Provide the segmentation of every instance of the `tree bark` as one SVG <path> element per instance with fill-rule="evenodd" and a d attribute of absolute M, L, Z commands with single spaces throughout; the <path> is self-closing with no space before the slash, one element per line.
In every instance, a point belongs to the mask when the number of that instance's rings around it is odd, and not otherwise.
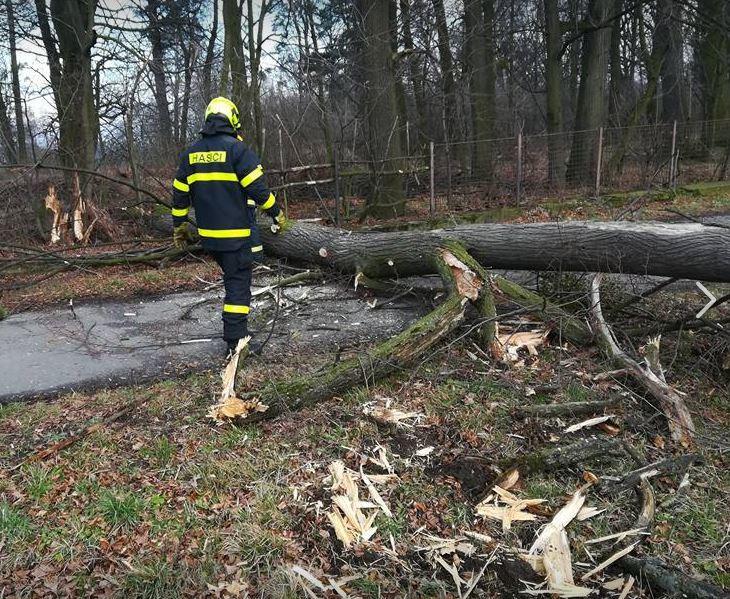
<path fill-rule="evenodd" d="M 362 54 L 363 70 L 366 88 L 365 94 L 372 179 L 372 189 L 368 199 L 366 213 L 376 217 L 397 216 L 405 212 L 405 201 L 402 176 L 396 172 L 400 167 L 399 158 L 403 155 L 400 130 L 406 123 L 399 123 L 394 69 L 391 45 L 390 0 L 365 1 L 359 0 L 358 5 L 364 39 L 364 46 Z"/>
<path fill-rule="evenodd" d="M 681 122 L 685 119 L 686 105 L 684 94 L 682 18 L 682 10 L 680 4 L 675 0 L 659 0 L 657 4 L 657 11 L 655 33 L 655 43 L 659 43 L 664 49 L 664 56 L 661 65 L 661 103 L 662 107 L 661 116 L 663 122 L 671 123 L 675 120 Z"/>
<path fill-rule="evenodd" d="M 1 89 L 0 91 L 0 136 L 5 152 L 7 162 L 10 163 L 16 162 L 17 154 L 17 149 L 14 142 L 13 133 L 8 113 L 7 103 Z"/>
<path fill-rule="evenodd" d="M 661 590 L 671 596 L 692 599 L 726 599 L 730 598 L 729 592 L 715 585 L 689 577 L 680 570 L 669 565 L 654 557 L 646 557 L 638 558 L 627 554 L 615 564 L 624 571 L 633 574 L 636 578 L 647 582 L 652 589 Z"/>
<path fill-rule="evenodd" d="M 621 44 L 623 31 L 621 25 L 621 20 L 620 18 L 615 21 L 611 31 L 609 66 L 610 74 L 608 112 L 608 121 L 611 127 L 619 127 L 621 123 L 621 107 L 622 93 L 624 85 L 624 79 L 622 65 L 622 57 Z M 623 11 L 624 0 L 615 0 L 616 4 L 615 10 L 618 14 Z"/>
<path fill-rule="evenodd" d="M 446 239 L 460 241 L 473 257 L 488 268 L 523 270 L 555 270 L 646 274 L 713 281 L 730 282 L 730 230 L 695 223 L 687 224 L 587 222 L 512 224 L 473 224 L 428 231 L 380 232 L 376 233 L 347 231 L 314 224 L 297 222 L 284 235 L 274 235 L 264 227 L 262 234 L 266 251 L 272 255 L 315 263 L 351 274 L 361 272 L 373 278 L 392 278 L 435 273 L 430 256 Z"/>
<path fill-rule="evenodd" d="M 465 0 L 464 7 L 465 34 L 467 63 L 470 71 L 470 97 L 473 131 L 472 174 L 483 179 L 490 179 L 492 172 L 492 148 L 490 139 L 493 135 L 494 106 L 495 102 L 495 81 L 496 75 L 494 61 L 493 34 L 493 20 L 494 8 L 492 0 Z"/>
<path fill-rule="evenodd" d="M 562 42 L 561 27 L 558 10 L 558 0 L 544 0 L 545 20 L 545 34 L 547 55 L 545 67 L 546 75 L 546 104 L 548 141 L 549 182 L 554 185 L 559 185 L 564 182 L 565 170 L 565 146 L 563 134 L 562 69 Z"/>
<path fill-rule="evenodd" d="M 253 129 L 251 101 L 246 69 L 246 62 L 242 34 L 242 21 L 241 8 L 236 0 L 223 0 L 222 9 L 224 28 L 224 50 L 219 91 L 220 95 L 228 95 L 228 82 L 230 74 L 232 100 L 239 108 L 242 132 L 246 135 L 250 135 Z"/>
<path fill-rule="evenodd" d="M 488 283 L 479 276 L 480 266 L 457 244 L 449 244 L 449 248 L 438 248 L 430 257 L 432 268 L 440 274 L 449 292 L 448 298 L 434 310 L 391 339 L 360 355 L 342 362 L 314 375 L 301 375 L 282 380 L 271 380 L 255 397 L 269 408 L 264 412 L 255 412 L 244 420 L 248 422 L 273 417 L 285 412 L 293 411 L 329 398 L 353 387 L 368 384 L 403 369 L 424 356 L 446 338 L 464 321 L 468 301 L 477 302 Z"/>
<path fill-rule="evenodd" d="M 727 31 L 730 26 L 730 17 L 725 0 L 698 0 L 698 11 L 705 24 L 700 34 L 698 47 L 700 78 L 702 94 L 703 118 L 708 121 L 730 118 L 730 104 L 727 100 L 730 96 L 730 41 Z M 711 122 L 706 124 L 705 135 L 705 144 L 709 149 L 719 143 L 726 142 L 730 148 L 730 133 L 721 134 L 729 128 L 717 127 L 716 123 Z"/>
<path fill-rule="evenodd" d="M 457 119 L 454 71 L 449 32 L 445 13 L 444 0 L 433 0 L 435 11 L 438 50 L 442 85 L 443 101 L 446 124 L 446 141 L 453 144 L 457 139 L 458 126 Z M 459 155 L 462 151 L 460 146 L 455 146 Z"/>
<path fill-rule="evenodd" d="M 402 23 L 402 34 L 405 51 L 409 54 L 408 59 L 408 71 L 413 93 L 418 133 L 417 146 L 420 152 L 425 149 L 429 137 L 423 76 L 421 71 L 423 61 L 420 55 L 416 53 L 411 28 L 411 0 L 399 0 Z"/>
<path fill-rule="evenodd" d="M 148 34 L 151 44 L 152 58 L 150 65 L 154 81 L 154 94 L 158 117 L 159 144 L 168 148 L 172 138 L 172 125 L 167 94 L 167 85 L 165 71 L 165 60 L 163 44 L 163 36 L 160 9 L 161 11 L 161 0 L 148 0 L 145 10 L 148 21 Z"/>
<path fill-rule="evenodd" d="M 213 9 L 211 30 L 206 49 L 205 62 L 203 65 L 203 77 L 202 88 L 204 97 L 203 100 L 206 105 L 212 98 L 212 80 L 211 75 L 213 71 L 213 65 L 216 41 L 218 30 L 218 0 L 212 0 L 212 11 Z"/>
<path fill-rule="evenodd" d="M 598 128 L 603 124 L 604 112 L 605 84 L 611 34 L 611 26 L 606 24 L 612 12 L 614 0 L 591 0 L 588 11 L 587 22 L 588 29 L 583 35 L 580 81 L 575 120 L 573 142 L 567 169 L 567 180 L 576 183 L 590 183 L 595 176 Z"/>
<path fill-rule="evenodd" d="M 13 96 L 15 120 L 16 132 L 17 158 L 19 162 L 23 163 L 27 162 L 27 152 L 25 136 L 25 129 L 23 115 L 23 107 L 20 89 L 16 42 L 15 24 L 12 0 L 6 0 L 7 17 L 8 27 L 8 38 L 10 51 L 11 65 L 11 73 Z"/>
<path fill-rule="evenodd" d="M 37 0 L 36 5 L 42 37 L 49 61 L 51 80 L 59 121 L 59 156 L 64 166 L 89 170 L 94 168 L 98 125 L 98 117 L 94 101 L 91 72 L 91 50 L 96 41 L 94 28 L 96 0 L 50 0 L 50 12 L 58 43 L 58 51 L 50 28 L 44 0 Z M 61 207 L 64 213 L 75 219 L 82 217 L 75 211 L 81 200 L 81 194 L 67 193 L 61 198 Z M 88 199 L 90 195 L 90 179 L 79 180 L 76 174 L 70 173 L 66 178 L 66 190 L 81 188 Z"/>

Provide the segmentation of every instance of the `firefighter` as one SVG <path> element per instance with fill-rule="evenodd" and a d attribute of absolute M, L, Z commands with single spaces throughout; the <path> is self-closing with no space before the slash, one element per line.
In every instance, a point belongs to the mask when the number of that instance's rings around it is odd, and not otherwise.
<path fill-rule="evenodd" d="M 262 248 L 256 226 L 255 210 L 257 206 L 273 219 L 272 231 L 276 233 L 286 228 L 286 220 L 273 195 L 266 186 L 259 157 L 241 140 L 239 111 L 233 102 L 223 97 L 216 97 L 208 104 L 200 139 L 183 151 L 173 185 L 173 239 L 176 247 L 183 248 L 193 239 L 187 219 L 191 204 L 195 210 L 195 217 L 202 246 L 211 254 L 223 271 L 225 294 L 223 310 L 223 334 L 229 356 L 240 340 L 249 334 L 247 325 L 251 298 L 251 268 L 254 261 L 260 260 Z"/>

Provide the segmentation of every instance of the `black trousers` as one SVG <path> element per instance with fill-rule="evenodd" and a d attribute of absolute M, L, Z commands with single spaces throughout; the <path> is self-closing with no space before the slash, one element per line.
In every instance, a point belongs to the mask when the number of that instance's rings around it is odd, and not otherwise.
<path fill-rule="evenodd" d="M 247 322 L 250 310 L 251 290 L 251 255 L 248 246 L 232 251 L 213 251 L 211 254 L 222 270 L 225 290 L 225 297 L 223 311 L 223 338 L 227 341 L 235 341 L 248 335 Z"/>

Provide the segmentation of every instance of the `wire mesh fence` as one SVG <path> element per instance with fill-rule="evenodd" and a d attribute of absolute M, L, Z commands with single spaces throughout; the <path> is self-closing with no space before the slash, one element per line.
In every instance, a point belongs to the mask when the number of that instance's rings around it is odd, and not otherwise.
<path fill-rule="evenodd" d="M 334 185 L 336 180 L 342 206 L 361 205 L 378 175 L 396 170 L 402 173 L 411 214 L 466 210 L 482 210 L 511 206 L 527 206 L 538 203 L 556 203 L 575 198 L 598 199 L 603 196 L 645 191 L 672 190 L 687 184 L 730 180 L 730 119 L 719 121 L 651 124 L 546 134 L 524 135 L 519 132 L 508 137 L 451 142 L 432 142 L 411 155 L 380 160 L 375 165 L 363 159 L 350 161 L 350 169 L 341 164 L 336 175 L 332 164 L 321 164 L 311 169 L 281 169 L 271 175 L 286 177 L 288 201 L 300 205 L 299 214 L 335 219 Z M 318 203 L 307 203 L 316 196 Z"/>
<path fill-rule="evenodd" d="M 264 157 L 270 184 L 294 218 L 321 218 L 339 225 L 362 215 L 369 196 L 385 176 L 400 176 L 406 198 L 409 218 L 445 215 L 455 212 L 555 204 L 574 198 L 597 198 L 629 192 L 678 189 L 688 184 L 730 180 L 730 119 L 713 121 L 663 123 L 544 134 L 523 135 L 518 128 L 503 126 L 508 135 L 487 139 L 450 142 L 428 141 L 405 125 L 403 133 L 402 155 L 372 161 L 361 133 L 329 150 L 318 145 L 317 153 L 309 156 L 299 138 L 281 130 L 269 135 Z M 18 240 L 44 236 L 48 224 L 43 204 L 49 182 L 64 188 L 62 173 L 29 168 L 0 170 L 0 229 L 7 239 Z M 159 207 L 140 205 L 132 190 L 100 179 L 93 189 L 95 206 L 108 211 L 112 218 L 127 218 L 134 214 L 161 215 Z M 167 201 L 174 168 L 172 162 L 149 172 L 143 167 L 141 185 Z M 98 167 L 118 179 L 129 179 L 128 166 L 116 164 Z"/>

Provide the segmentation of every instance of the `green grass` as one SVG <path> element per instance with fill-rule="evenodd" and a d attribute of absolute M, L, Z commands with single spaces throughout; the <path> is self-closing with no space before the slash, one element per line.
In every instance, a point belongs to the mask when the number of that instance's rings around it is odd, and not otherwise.
<path fill-rule="evenodd" d="M 31 525 L 30 521 L 26 516 L 3 500 L 0 504 L 0 537 L 4 540 L 12 540 L 24 538 L 31 531 Z"/>
<path fill-rule="evenodd" d="M 132 527 L 140 521 L 145 504 L 143 500 L 136 494 L 132 492 L 125 493 L 117 492 L 110 490 L 104 490 L 101 494 L 98 503 L 98 510 L 104 519 L 110 526 L 123 528 Z"/>
<path fill-rule="evenodd" d="M 41 500 L 54 486 L 53 480 L 59 473 L 59 469 L 52 469 L 40 464 L 29 464 L 24 468 L 24 472 L 26 483 L 26 489 L 29 496 L 37 501 Z"/>
<path fill-rule="evenodd" d="M 181 595 L 183 590 L 192 582 L 187 579 L 190 573 L 184 573 L 183 568 L 175 568 L 166 561 L 160 558 L 150 563 L 139 566 L 125 577 L 123 582 L 124 594 L 129 597 L 137 599 L 175 599 Z"/>
<path fill-rule="evenodd" d="M 574 381 L 571 381 L 564 389 L 565 398 L 570 402 L 581 402 L 589 400 L 590 393 L 588 389 L 581 384 Z"/>
<path fill-rule="evenodd" d="M 9 313 L 8 314 L 8 310 L 2 305 L 0 305 L 0 321 L 1 321 L 7 318 Z"/>
<path fill-rule="evenodd" d="M 165 436 L 159 438 L 149 447 L 143 447 L 140 452 L 147 458 L 155 464 L 159 469 L 169 465 L 176 451 L 176 446 Z"/>

